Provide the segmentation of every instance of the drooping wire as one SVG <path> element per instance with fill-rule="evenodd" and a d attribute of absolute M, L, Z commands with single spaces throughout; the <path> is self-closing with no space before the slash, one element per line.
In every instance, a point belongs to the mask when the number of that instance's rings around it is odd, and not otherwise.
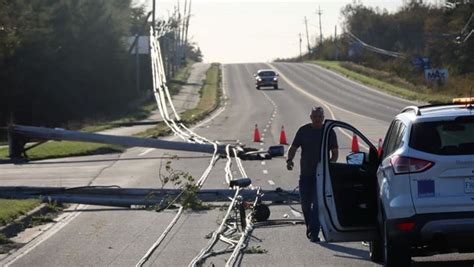
<path fill-rule="evenodd" d="M 161 116 L 169 128 L 177 135 L 181 138 L 189 142 L 198 143 L 209 143 L 214 145 L 214 152 L 209 164 L 199 180 L 196 183 L 199 189 L 201 188 L 218 160 L 220 156 L 217 154 L 218 148 L 218 142 L 211 141 L 194 133 L 183 124 L 181 122 L 178 126 L 174 120 L 169 117 L 167 108 L 166 99 L 168 100 L 172 110 L 173 110 L 175 119 L 181 120 L 175 109 L 170 96 L 169 91 L 166 85 L 166 78 L 164 74 L 164 67 L 161 55 L 160 46 L 154 33 L 153 28 L 150 29 L 150 41 L 152 65 L 153 87 L 155 97 L 158 107 Z M 173 220 L 168 226 L 159 238 L 147 252 L 143 258 L 139 262 L 136 266 L 142 266 L 161 243 L 180 217 L 182 215 L 183 207 L 181 207 Z M 231 159 L 228 145 L 226 148 L 227 158 L 228 160 L 226 164 L 226 181 L 229 183 L 232 178 L 230 167 L 231 165 Z M 228 210 L 228 213 L 223 221 L 223 225 L 227 220 L 227 218 L 235 205 L 240 188 L 237 188 L 235 195 Z M 236 157 L 241 173 L 245 174 L 245 172 L 239 158 Z M 179 198 L 183 191 L 168 205 L 168 207 Z M 223 226 L 221 226 L 217 231 L 222 232 Z M 235 149 L 234 150 L 234 155 L 237 155 Z M 181 130 L 185 128 L 186 132 Z"/>

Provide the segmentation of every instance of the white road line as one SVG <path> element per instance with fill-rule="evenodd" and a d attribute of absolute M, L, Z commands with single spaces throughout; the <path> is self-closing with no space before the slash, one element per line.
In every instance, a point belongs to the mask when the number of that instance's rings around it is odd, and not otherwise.
<path fill-rule="evenodd" d="M 55 219 L 57 222 L 46 227 L 47 228 L 42 230 L 45 231 L 39 235 L 23 247 L 16 251 L 15 251 L 7 257 L 1 260 L 0 263 L 1 266 L 9 266 L 19 259 L 24 256 L 52 236 L 58 232 L 70 222 L 80 215 L 89 205 L 76 205 L 67 210 L 72 212 L 61 215 Z"/>
<path fill-rule="evenodd" d="M 154 148 L 149 148 L 147 149 L 143 152 L 138 155 L 138 156 L 142 156 L 147 154 L 156 149 Z"/>
<path fill-rule="evenodd" d="M 266 165 L 266 163 L 267 162 L 263 161 L 262 160 L 261 165 Z"/>
<path fill-rule="evenodd" d="M 264 175 L 265 174 L 268 174 L 268 170 L 263 170 Z"/>
<path fill-rule="evenodd" d="M 274 181 L 270 180 L 268 180 L 268 183 L 271 185 L 275 185 Z"/>
<path fill-rule="evenodd" d="M 292 212 L 294 216 L 298 218 L 302 217 L 300 213 L 295 211 L 291 209 L 290 211 Z"/>

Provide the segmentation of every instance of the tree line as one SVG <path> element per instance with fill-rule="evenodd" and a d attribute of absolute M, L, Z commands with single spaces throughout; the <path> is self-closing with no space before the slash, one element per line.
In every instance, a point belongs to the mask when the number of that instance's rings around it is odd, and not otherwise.
<path fill-rule="evenodd" d="M 150 22 L 144 21 L 146 16 L 144 7 L 132 7 L 130 0 L 15 0 L 13 1 L 0 1 L 0 126 L 9 123 L 49 126 L 61 126 L 68 123 L 99 119 L 115 114 L 125 113 L 130 108 L 130 104 L 143 97 L 143 91 L 151 88 L 143 88 L 137 91 L 135 80 L 135 57 L 129 54 L 126 37 L 141 35 L 148 35 Z M 172 42 L 179 37 L 176 34 L 176 16 L 165 20 L 158 21 L 157 25 L 167 40 L 162 42 Z M 199 61 L 202 57 L 198 48 L 193 44 L 187 45 L 186 49 L 194 60 Z M 143 56 L 141 67 L 149 72 L 150 65 L 148 55 Z"/>
<path fill-rule="evenodd" d="M 424 58 L 428 60 L 426 67 L 448 69 L 450 77 L 454 78 L 452 83 L 444 85 L 435 84 L 430 86 L 459 86 L 464 88 L 453 89 L 465 93 L 473 85 L 474 71 L 474 3 L 467 1 L 447 1 L 446 6 L 432 5 L 417 0 L 408 2 L 395 13 L 390 13 L 383 9 L 367 7 L 359 2 L 347 5 L 341 11 L 344 20 L 343 34 L 336 37 L 330 37 L 317 44 L 312 50 L 301 58 L 293 58 L 292 61 L 314 59 L 350 61 L 377 69 L 386 70 L 419 84 L 423 83 L 423 69 L 414 65 L 414 60 Z"/>

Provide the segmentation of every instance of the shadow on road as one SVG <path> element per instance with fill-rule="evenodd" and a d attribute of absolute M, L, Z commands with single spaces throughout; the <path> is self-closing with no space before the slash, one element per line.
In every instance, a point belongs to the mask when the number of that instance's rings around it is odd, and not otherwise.
<path fill-rule="evenodd" d="M 95 208 L 91 209 L 83 209 L 65 210 L 61 211 L 64 213 L 69 213 L 82 212 L 86 213 L 87 212 L 93 212 L 110 211 L 136 211 L 139 209 L 121 208 Z"/>
<path fill-rule="evenodd" d="M 341 257 L 355 259 L 367 261 L 371 261 L 369 259 L 369 255 L 368 251 L 360 249 L 343 246 L 335 244 L 323 242 L 319 244 L 320 246 L 334 251 L 346 254 L 350 254 L 352 256 L 338 255 L 333 255 L 336 257 Z"/>
<path fill-rule="evenodd" d="M 261 88 L 257 90 L 259 90 L 267 92 L 268 91 L 276 91 L 285 90 L 285 88 L 280 87 L 276 89 L 270 88 Z"/>

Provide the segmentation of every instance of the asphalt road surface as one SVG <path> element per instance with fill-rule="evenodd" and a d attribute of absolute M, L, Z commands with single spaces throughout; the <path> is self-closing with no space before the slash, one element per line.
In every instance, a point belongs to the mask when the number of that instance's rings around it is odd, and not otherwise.
<path fill-rule="evenodd" d="M 289 63 L 257 64 L 237 64 L 223 65 L 224 106 L 209 118 L 194 128 L 197 133 L 210 139 L 226 142 L 239 142 L 255 148 L 266 148 L 279 142 L 281 126 L 285 127 L 287 139 L 290 143 L 299 125 L 309 122 L 309 112 L 312 106 L 323 106 L 326 111 L 326 118 L 346 121 L 357 128 L 375 144 L 379 138 L 383 138 L 391 119 L 405 106 L 416 104 L 377 91 L 311 64 Z M 18 237 L 18 242 L 36 237 L 22 248 L 11 255 L 0 257 L 0 265 L 23 266 L 134 266 L 162 233 L 176 214 L 176 210 L 168 210 L 161 212 L 82 205 L 75 206 L 58 218 L 58 223 L 35 228 Z M 133 148 L 120 155 L 106 155 L 39 161 L 20 165 L 0 164 L 0 177 L 2 185 L 72 186 L 91 185 L 118 185 L 124 187 L 161 187 L 160 175 L 166 175 L 163 165 L 171 159 L 173 169 L 188 172 L 195 178 L 199 178 L 209 163 L 210 155 L 143 148 Z M 284 225 L 258 227 L 253 232 L 248 246 L 258 253 L 245 253 L 238 263 L 243 266 L 380 266 L 368 260 L 368 247 L 359 242 L 345 243 L 310 243 L 305 236 L 304 226 L 300 224 L 282 224 Z M 208 242 L 207 235 L 217 229 L 224 214 L 224 209 L 215 208 L 207 211 L 185 212 L 164 241 L 152 255 L 145 266 L 186 266 Z M 286 170 L 284 157 L 261 161 L 244 161 L 243 165 L 254 186 L 270 189 L 282 188 L 286 190 L 296 189 L 299 171 L 298 166 L 291 172 Z M 474 254 L 449 254 L 440 256 L 414 258 L 414 266 L 473 266 Z M 253 75 L 259 68 L 275 68 L 280 74 L 279 89 L 255 89 Z M 299 205 L 272 205 L 270 220 L 302 219 Z M 219 160 L 206 181 L 203 188 L 226 188 L 224 167 L 226 160 Z M 222 266 L 231 254 L 227 253 L 208 258 L 202 266 Z M 259 143 L 253 143 L 253 132 L 256 123 L 264 140 Z M 233 178 L 241 177 L 237 167 L 232 165 Z M 339 140 L 346 144 L 350 140 Z"/>

